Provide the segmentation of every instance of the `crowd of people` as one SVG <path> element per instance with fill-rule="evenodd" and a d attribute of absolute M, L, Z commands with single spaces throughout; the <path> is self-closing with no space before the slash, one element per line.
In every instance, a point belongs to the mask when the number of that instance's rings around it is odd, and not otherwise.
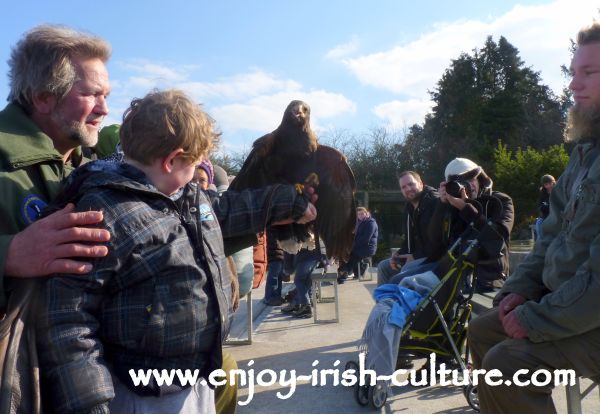
<path fill-rule="evenodd" d="M 208 161 L 210 152 L 220 138 L 213 119 L 181 90 L 150 91 L 145 97 L 133 100 L 123 115 L 123 123 L 99 129 L 108 112 L 106 100 L 111 88 L 106 64 L 112 51 L 106 40 L 65 27 L 44 25 L 31 30 L 14 46 L 9 62 L 9 104 L 0 113 L 0 182 L 5 194 L 0 203 L 3 219 L 0 223 L 0 352 L 0 406 L 17 413 L 64 412 L 142 412 L 217 413 L 236 412 L 237 386 L 211 387 L 198 381 L 194 386 L 176 380 L 169 386 L 152 381 L 146 386 L 136 387 L 128 373 L 132 369 L 197 369 L 205 379 L 213 370 L 236 368 L 236 362 L 222 347 L 239 300 L 265 276 L 265 304 L 282 307 L 281 312 L 297 318 L 311 318 L 310 276 L 317 267 L 331 264 L 317 238 L 315 248 L 304 248 L 294 254 L 285 252 L 272 232 L 275 225 L 314 221 L 318 194 L 309 186 L 280 185 L 236 192 L 228 189 L 228 173 Z M 497 292 L 494 308 L 472 321 L 467 334 L 475 368 L 499 369 L 506 378 L 523 368 L 570 368 L 585 376 L 600 376 L 600 331 L 595 303 L 600 271 L 597 252 L 600 160 L 597 141 L 600 97 L 600 22 L 580 31 L 571 68 L 574 103 L 568 114 L 567 137 L 576 143 L 568 166 L 557 182 L 550 174 L 543 177 L 535 249 L 517 269 L 508 269 L 508 251 L 515 210 L 509 195 L 493 190 L 493 179 L 473 160 L 458 157 L 449 161 L 437 189 L 426 185 L 415 170 L 397 173 L 398 185 L 406 202 L 402 215 L 402 238 L 397 250 L 377 265 L 377 285 L 400 284 L 405 277 L 430 271 L 467 228 L 486 229 L 488 235 L 474 265 L 474 292 Z M 508 413 L 516 405 L 531 413 L 554 412 L 550 387 L 481 386 L 478 395 L 483 413 Z M 366 207 L 358 207 L 351 255 L 338 263 L 338 283 L 362 275 L 377 251 L 378 225 Z M 261 234 L 262 248 L 231 249 L 226 238 Z M 283 281 L 293 275 L 295 294 L 283 298 Z"/>

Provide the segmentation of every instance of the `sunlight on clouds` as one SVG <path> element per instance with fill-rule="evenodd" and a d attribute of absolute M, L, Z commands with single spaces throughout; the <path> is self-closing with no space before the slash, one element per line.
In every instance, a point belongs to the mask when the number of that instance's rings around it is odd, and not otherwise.
<path fill-rule="evenodd" d="M 178 69 L 174 69 L 173 67 L 141 60 L 134 60 L 136 61 L 125 62 L 121 62 L 121 65 L 124 69 L 141 74 L 140 78 L 145 78 L 151 80 L 159 80 L 162 82 L 179 82 L 185 80 L 189 75 L 190 71 L 196 67 L 194 66 L 178 66 Z"/>
<path fill-rule="evenodd" d="M 449 64 L 463 52 L 471 53 L 474 48 L 480 48 L 489 34 L 497 41 L 502 34 L 518 49 L 525 64 L 542 73 L 543 81 L 551 86 L 555 92 L 560 92 L 564 83 L 561 77 L 560 65 L 569 62 L 569 38 L 574 37 L 580 27 L 592 23 L 592 17 L 597 15 L 598 6 L 594 0 L 582 0 L 577 2 L 560 0 L 546 5 L 532 6 L 516 6 L 510 11 L 494 20 L 486 22 L 470 20 L 436 25 L 433 30 L 408 44 L 400 45 L 390 50 L 341 60 L 362 83 L 412 97 L 419 97 L 434 87 Z"/>
<path fill-rule="evenodd" d="M 356 37 L 353 37 L 351 41 L 337 46 L 327 52 L 325 56 L 327 59 L 331 59 L 335 60 L 340 59 L 351 54 L 357 50 L 358 46 L 358 41 Z"/>
<path fill-rule="evenodd" d="M 599 4 L 595 1 L 588 0 L 570 1 L 560 0 L 546 5 L 523 7 L 525 6 L 517 6 L 503 16 L 494 21 L 492 26 L 495 37 L 502 34 L 519 50 L 520 54 L 526 65 L 541 73 L 542 81 L 553 89 L 559 95 L 563 87 L 567 85 L 567 81 L 561 74 L 560 65 L 570 63 L 569 39 L 574 39 L 580 28 L 591 23 L 594 16 L 598 17 Z"/>
<path fill-rule="evenodd" d="M 224 133 L 244 129 L 259 131 L 256 138 L 275 129 L 281 121 L 285 109 L 291 100 L 298 99 L 307 102 L 311 108 L 311 125 L 317 130 L 319 123 L 319 119 L 325 119 L 346 113 L 356 113 L 356 104 L 340 94 L 319 90 L 306 92 L 300 91 L 283 91 L 270 95 L 257 96 L 244 103 L 236 103 L 213 107 L 211 111 L 212 116 L 219 121 Z"/>
<path fill-rule="evenodd" d="M 240 74 L 227 78 L 220 79 L 216 82 L 187 82 L 180 85 L 181 88 L 185 90 L 197 99 L 202 100 L 213 98 L 235 100 L 245 99 L 250 97 L 283 89 L 286 90 L 299 90 L 301 86 L 298 82 L 291 80 L 284 80 L 278 79 L 274 76 L 259 69 L 256 69 L 249 73 Z"/>
<path fill-rule="evenodd" d="M 389 51 L 376 53 L 355 58 L 346 59 L 342 61 L 362 83 L 413 97 L 419 97 L 439 79 L 452 58 L 456 58 L 461 52 L 466 49 L 465 45 L 473 43 L 473 39 L 482 37 L 485 32 L 483 23 L 471 21 L 466 21 L 459 24 L 449 25 L 438 27 L 437 31 L 423 35 L 418 39 L 404 46 L 399 46 Z"/>
<path fill-rule="evenodd" d="M 394 128 L 400 128 L 409 127 L 416 123 L 421 124 L 423 121 L 426 114 L 432 110 L 432 102 L 426 99 L 411 99 L 407 101 L 399 101 L 397 100 L 381 104 L 373 108 L 373 112 L 380 118 L 384 119 Z"/>
<path fill-rule="evenodd" d="M 397 46 L 389 50 L 356 57 L 343 57 L 339 58 L 361 83 L 402 95 L 407 101 L 396 100 L 376 106 L 372 112 L 397 126 L 422 122 L 432 103 L 421 100 L 428 90 L 433 90 L 452 60 L 464 52 L 471 53 L 473 49 L 482 47 L 488 35 L 492 35 L 496 43 L 502 35 L 520 51 L 520 55 L 525 64 L 540 72 L 543 83 L 549 85 L 558 96 L 567 83 L 560 70 L 562 64 L 570 64 L 570 41 L 582 26 L 591 24 L 593 16 L 598 16 L 598 5 L 595 0 L 585 0 L 577 1 L 559 0 L 545 5 L 523 6 L 518 5 L 496 19 L 490 18 L 486 21 L 466 20 L 434 25 L 432 30 L 409 43 Z"/>
<path fill-rule="evenodd" d="M 232 132 L 245 131 L 254 137 L 242 145 L 250 145 L 253 139 L 276 128 L 279 124 L 284 110 L 290 101 L 296 99 L 305 100 L 311 107 L 313 115 L 311 121 L 314 128 L 318 128 L 319 119 L 328 119 L 344 113 L 356 113 L 356 104 L 342 95 L 322 90 L 305 91 L 299 82 L 289 79 L 283 79 L 259 69 L 254 69 L 249 72 L 218 79 L 214 82 L 198 82 L 191 78 L 190 66 L 178 72 L 167 68 L 159 64 L 146 63 L 137 66 L 127 63 L 121 65 L 135 74 L 119 84 L 126 87 L 119 88 L 119 93 L 113 95 L 113 102 L 119 102 L 114 106 L 119 113 L 113 113 L 108 117 L 113 120 L 120 118 L 121 106 L 126 107 L 129 103 L 124 97 L 141 97 L 154 88 L 175 88 L 182 89 L 198 102 L 204 104 L 206 109 L 215 119 L 225 135 Z"/>

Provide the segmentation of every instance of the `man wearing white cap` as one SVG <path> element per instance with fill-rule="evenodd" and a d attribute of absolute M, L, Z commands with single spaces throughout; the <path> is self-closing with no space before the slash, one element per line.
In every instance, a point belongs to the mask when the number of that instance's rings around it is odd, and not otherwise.
<path fill-rule="evenodd" d="M 475 290 L 479 292 L 491 291 L 502 286 L 508 275 L 508 245 L 511 231 L 513 226 L 514 214 L 512 199 L 506 194 L 492 190 L 492 180 L 479 165 L 466 158 L 454 158 L 445 168 L 445 181 L 441 182 L 439 189 L 440 201 L 433 215 L 429 228 L 429 239 L 432 243 L 433 259 L 439 259 L 472 222 L 477 229 L 482 230 L 489 222 L 493 231 L 489 231 L 492 240 L 486 240 L 485 248 L 481 248 L 475 270 L 476 278 Z"/>

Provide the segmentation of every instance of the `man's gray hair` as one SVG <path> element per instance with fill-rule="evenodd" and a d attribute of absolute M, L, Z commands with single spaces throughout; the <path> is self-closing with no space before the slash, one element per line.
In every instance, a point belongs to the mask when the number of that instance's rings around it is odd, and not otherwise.
<path fill-rule="evenodd" d="M 50 25 L 42 25 L 34 28 L 25 34 L 23 38 L 13 47 L 11 56 L 8 62 L 9 68 L 10 91 L 7 100 L 21 105 L 30 113 L 33 108 L 33 98 L 42 93 L 49 93 L 61 100 L 68 94 L 76 80 L 76 71 L 73 65 L 73 60 L 79 58 L 88 59 L 97 58 L 104 62 L 110 58 L 111 48 L 108 42 L 98 37 L 77 31 L 66 26 Z"/>

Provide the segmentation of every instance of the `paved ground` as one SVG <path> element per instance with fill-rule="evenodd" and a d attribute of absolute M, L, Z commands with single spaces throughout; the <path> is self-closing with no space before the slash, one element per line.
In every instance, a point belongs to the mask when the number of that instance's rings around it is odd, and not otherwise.
<path fill-rule="evenodd" d="M 335 363 L 342 372 L 347 361 L 357 358 L 356 341 L 360 337 L 373 303 L 371 294 L 376 282 L 349 281 L 340 286 L 341 323 L 315 324 L 312 319 L 296 319 L 283 316 L 278 307 L 266 307 L 260 303 L 264 288 L 254 290 L 254 335 L 252 345 L 227 347 L 237 360 L 240 368 L 253 369 L 255 374 L 264 369 L 277 371 L 286 370 L 288 379 L 290 370 L 296 370 L 297 375 L 309 375 L 313 369 L 333 369 Z M 277 391 L 284 395 L 289 394 L 290 387 L 277 384 L 265 387 L 255 386 L 250 403 L 239 406 L 238 414 L 263 413 L 311 414 L 316 413 L 352 413 L 375 412 L 369 407 L 360 407 L 355 401 L 352 388 L 331 385 L 331 375 L 326 386 L 312 386 L 306 381 L 300 382 L 292 396 L 286 399 L 277 398 Z M 422 388 L 406 386 L 393 388 L 394 394 L 380 411 L 386 413 L 476 413 L 468 405 L 460 387 L 440 386 Z M 243 300 L 232 331 L 234 335 L 244 336 L 246 307 Z M 593 395 L 584 400 L 583 413 L 600 413 L 600 403 L 595 390 Z M 567 413 L 564 388 L 557 388 L 553 393 L 559 413 Z M 333 316 L 333 304 L 319 304 L 319 310 L 323 309 L 323 317 Z M 241 386 L 239 401 L 243 403 L 249 399 L 249 386 Z M 269 374 L 263 378 L 268 382 Z M 312 366 L 317 359 L 318 365 Z"/>

